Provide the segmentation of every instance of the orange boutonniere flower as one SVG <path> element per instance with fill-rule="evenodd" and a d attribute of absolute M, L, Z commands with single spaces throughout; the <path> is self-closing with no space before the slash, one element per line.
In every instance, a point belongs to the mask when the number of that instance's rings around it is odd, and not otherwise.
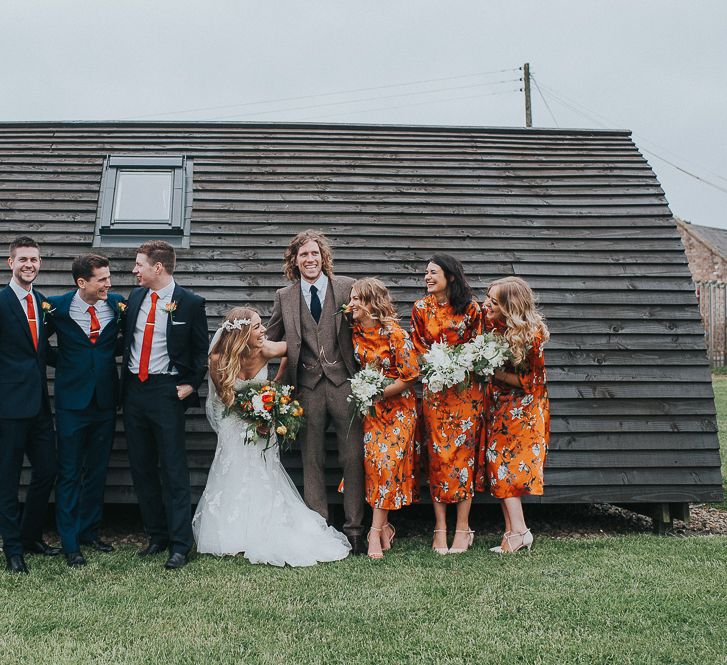
<path fill-rule="evenodd" d="M 170 301 L 168 304 L 164 305 L 163 309 L 169 316 L 172 322 L 174 322 L 174 313 L 177 309 L 177 305 L 176 301 Z"/>
<path fill-rule="evenodd" d="M 53 308 L 50 302 L 46 301 L 41 301 L 41 307 L 43 316 L 42 317 L 42 322 L 45 324 L 46 316 L 55 312 L 55 308 Z"/>
<path fill-rule="evenodd" d="M 124 301 L 120 301 L 116 306 L 117 316 L 116 323 L 120 323 L 122 318 L 126 311 L 128 305 Z"/>

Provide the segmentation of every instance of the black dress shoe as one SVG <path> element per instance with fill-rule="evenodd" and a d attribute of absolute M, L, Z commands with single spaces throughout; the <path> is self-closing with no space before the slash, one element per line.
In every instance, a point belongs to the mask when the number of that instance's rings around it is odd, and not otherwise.
<path fill-rule="evenodd" d="M 149 556 L 158 554 L 166 551 L 169 545 L 165 544 L 151 542 L 143 549 L 138 551 L 137 555 L 141 557 Z"/>
<path fill-rule="evenodd" d="M 6 565 L 6 569 L 11 572 L 16 573 L 24 574 L 28 574 L 29 572 L 22 555 L 13 555 L 5 557 L 7 561 Z"/>
<path fill-rule="evenodd" d="M 23 545 L 23 549 L 25 553 L 29 553 L 40 554 L 46 556 L 56 556 L 61 554 L 61 548 L 51 546 L 41 540 L 42 541 L 24 542 Z"/>
<path fill-rule="evenodd" d="M 87 542 L 82 542 L 81 544 L 89 547 L 96 551 L 104 553 L 109 553 L 115 550 L 114 546 L 99 539 L 95 539 Z"/>
<path fill-rule="evenodd" d="M 347 535 L 347 538 L 351 546 L 351 555 L 363 555 L 367 553 L 367 546 L 364 537 L 361 535 Z"/>
<path fill-rule="evenodd" d="M 83 555 L 79 552 L 74 552 L 65 554 L 66 561 L 69 567 L 78 567 L 85 566 L 87 562 Z"/>
<path fill-rule="evenodd" d="M 174 570 L 182 568 L 183 566 L 187 564 L 188 560 L 186 555 L 181 553 L 172 553 L 164 565 L 165 569 Z"/>

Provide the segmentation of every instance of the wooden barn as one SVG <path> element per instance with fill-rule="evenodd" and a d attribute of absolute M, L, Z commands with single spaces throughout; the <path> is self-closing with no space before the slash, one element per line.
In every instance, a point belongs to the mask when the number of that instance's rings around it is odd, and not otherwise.
<path fill-rule="evenodd" d="M 722 489 L 715 409 L 702 327 L 684 249 L 660 184 L 626 131 L 191 122 L 187 123 L 0 123 L 0 242 L 26 233 L 41 241 L 44 260 L 38 286 L 48 295 L 71 289 L 70 262 L 78 254 L 96 250 L 111 257 L 115 288 L 126 296 L 133 283 L 130 272 L 137 245 L 146 238 L 163 237 L 178 246 L 177 281 L 205 296 L 212 329 L 231 305 L 248 303 L 269 316 L 275 290 L 285 284 L 281 269 L 283 251 L 291 235 L 309 226 L 323 230 L 334 244 L 337 272 L 355 277 L 377 275 L 391 287 L 404 319 L 422 290 L 422 272 L 433 251 L 446 250 L 460 259 L 480 297 L 489 280 L 504 275 L 521 275 L 534 287 L 553 333 L 546 354 L 552 402 L 552 445 L 547 465 L 544 503 L 601 502 L 642 505 L 663 521 L 684 514 L 689 502 L 720 501 Z M 195 492 L 202 489 L 216 443 L 200 410 L 188 417 L 188 452 Z M 106 492 L 108 502 L 134 502 L 121 421 Z M 296 482 L 302 482 L 296 454 L 286 460 Z M 332 491 L 340 476 L 333 469 L 328 480 Z"/>

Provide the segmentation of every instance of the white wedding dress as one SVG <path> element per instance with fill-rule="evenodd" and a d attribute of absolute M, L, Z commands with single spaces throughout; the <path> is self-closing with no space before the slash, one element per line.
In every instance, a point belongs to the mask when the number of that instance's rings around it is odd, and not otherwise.
<path fill-rule="evenodd" d="M 207 408 L 208 419 L 218 434 L 217 448 L 204 491 L 192 521 L 198 552 L 222 556 L 242 553 L 252 563 L 264 563 L 279 566 L 310 566 L 320 562 L 340 560 L 346 557 L 351 549 L 346 536 L 328 525 L 321 516 L 307 507 L 280 461 L 278 445 L 262 452 L 267 442 L 256 435 L 254 443 L 243 443 L 243 436 L 250 426 L 236 415 L 224 417 L 222 404 L 210 380 L 210 389 Z M 267 379 L 266 365 L 251 382 Z M 235 389 L 240 390 L 248 382 L 237 379 Z"/>

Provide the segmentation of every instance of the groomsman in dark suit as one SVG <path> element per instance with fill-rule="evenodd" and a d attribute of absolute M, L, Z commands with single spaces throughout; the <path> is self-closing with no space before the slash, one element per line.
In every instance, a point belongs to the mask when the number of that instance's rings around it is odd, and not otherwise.
<path fill-rule="evenodd" d="M 90 253 L 75 259 L 72 264 L 72 276 L 77 288 L 61 296 L 47 298 L 53 309 L 47 319 L 49 336 L 56 333 L 58 345 L 56 360 L 55 389 L 56 423 L 58 447 L 58 478 L 56 486 L 56 522 L 67 564 L 73 567 L 85 565 L 86 561 L 79 545 L 88 545 L 100 552 L 113 552 L 113 546 L 99 539 L 106 475 L 114 437 L 116 409 L 119 402 L 119 381 L 115 358 L 121 351 L 119 336 L 124 305 L 121 295 L 109 293 L 111 278 L 108 258 Z"/>
<path fill-rule="evenodd" d="M 31 238 L 23 236 L 10 243 L 8 263 L 12 272 L 12 280 L 0 293 L 0 530 L 8 570 L 17 573 L 29 573 L 23 554 L 29 552 L 53 556 L 60 553 L 60 549 L 48 546 L 42 539 L 42 527 L 56 472 L 55 438 L 47 388 L 46 361 L 49 348 L 44 322 L 48 305 L 46 300 L 32 285 L 39 273 L 41 262 L 39 245 Z M 24 455 L 28 456 L 32 471 L 21 521 L 18 503 L 18 492 Z"/>
<path fill-rule="evenodd" d="M 131 471 L 149 543 L 138 555 L 146 556 L 169 550 L 165 568 L 178 569 L 185 565 L 192 545 L 190 482 L 186 455 L 184 414 L 187 407 L 200 405 L 197 390 L 207 372 L 208 330 L 204 299 L 174 282 L 173 275 L 175 264 L 175 250 L 165 241 L 149 241 L 139 247 L 133 272 L 141 288 L 135 290 L 129 295 L 125 328 L 123 392 L 124 418 Z"/>

